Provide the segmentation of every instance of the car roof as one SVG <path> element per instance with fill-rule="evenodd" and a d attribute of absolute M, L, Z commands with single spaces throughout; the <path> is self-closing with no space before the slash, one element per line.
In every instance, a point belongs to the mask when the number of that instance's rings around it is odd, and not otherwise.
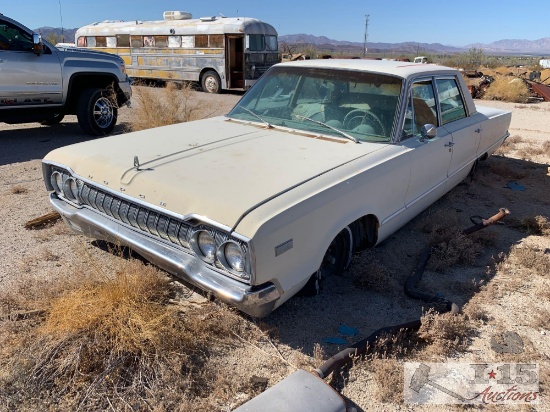
<path fill-rule="evenodd" d="M 352 59 L 315 59 L 313 60 L 306 60 L 291 62 L 280 63 L 278 66 L 340 69 L 375 72 L 393 75 L 404 79 L 422 74 L 428 74 L 446 72 L 451 71 L 456 74 L 456 69 L 451 68 L 434 64 L 422 64 L 398 61 L 380 60 Z"/>

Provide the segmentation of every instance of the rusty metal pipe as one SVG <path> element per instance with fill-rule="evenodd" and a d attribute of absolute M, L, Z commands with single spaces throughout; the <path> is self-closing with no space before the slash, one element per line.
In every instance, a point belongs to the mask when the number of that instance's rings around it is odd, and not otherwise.
<path fill-rule="evenodd" d="M 475 232 L 485 228 L 496 223 L 502 219 L 510 213 L 509 209 L 504 208 L 500 208 L 498 213 L 494 215 L 487 219 L 483 219 L 476 216 L 471 218 L 473 224 L 475 225 L 463 230 L 462 234 L 468 235 Z M 479 219 L 479 221 L 474 221 L 475 218 Z"/>

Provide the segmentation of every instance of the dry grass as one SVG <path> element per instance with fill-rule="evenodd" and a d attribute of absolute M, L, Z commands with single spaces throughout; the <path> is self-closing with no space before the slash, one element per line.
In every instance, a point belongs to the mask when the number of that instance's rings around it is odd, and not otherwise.
<path fill-rule="evenodd" d="M 357 288 L 382 292 L 392 291 L 395 287 L 395 275 L 387 266 L 382 264 L 374 255 L 373 251 L 367 251 L 358 256 L 354 256 L 352 262 L 351 267 L 354 283 Z"/>
<path fill-rule="evenodd" d="M 550 275 L 550 255 L 541 250 L 539 250 L 533 247 L 521 247 L 516 246 L 512 250 L 510 254 L 513 263 L 522 267 L 530 270 L 531 275 L 536 274 L 544 277 Z"/>
<path fill-rule="evenodd" d="M 550 222 L 546 216 L 537 215 L 535 216 L 530 216 L 525 218 L 521 221 L 522 225 L 526 228 L 528 234 L 537 235 L 550 236 Z"/>
<path fill-rule="evenodd" d="M 386 403 L 402 404 L 404 399 L 403 393 L 404 371 L 403 365 L 394 359 L 374 359 L 370 364 L 370 370 L 373 372 L 376 383 L 376 389 L 374 395 L 376 401 Z"/>
<path fill-rule="evenodd" d="M 517 145 L 521 143 L 522 143 L 522 139 L 519 135 L 515 135 L 510 137 L 496 150 L 495 154 L 503 156 L 505 156 L 511 152 L 512 152 L 517 149 Z"/>
<path fill-rule="evenodd" d="M 527 102 L 529 96 L 530 96 L 528 87 L 523 80 L 516 78 L 504 76 L 498 76 L 486 91 L 484 98 L 490 100 L 497 100 L 509 102 L 522 103 Z"/>
<path fill-rule="evenodd" d="M 529 160 L 535 157 L 540 156 L 550 157 L 550 142 L 546 141 L 541 145 L 530 144 L 522 147 L 517 151 L 517 156 L 520 158 Z"/>
<path fill-rule="evenodd" d="M 144 130 L 151 128 L 202 119 L 211 115 L 215 111 L 208 107 L 206 103 L 197 98 L 190 83 L 186 83 L 179 85 L 173 82 L 168 82 L 165 88 L 155 88 L 142 86 L 133 88 L 133 100 L 135 104 L 131 114 L 130 127 L 132 131 Z"/>
<path fill-rule="evenodd" d="M 28 192 L 28 189 L 25 187 L 21 185 L 14 185 L 16 186 L 12 186 L 10 190 L 11 194 L 17 195 L 18 194 L 24 194 Z"/>
<path fill-rule="evenodd" d="M 550 69 L 545 69 L 541 71 L 541 82 L 543 82 L 545 84 L 550 85 Z"/>
<path fill-rule="evenodd" d="M 432 308 L 421 317 L 422 325 L 418 332 L 419 338 L 425 341 L 427 345 L 422 351 L 421 356 L 437 356 L 447 356 L 459 351 L 464 351 L 468 345 L 470 336 L 472 336 L 474 330 L 474 326 L 468 318 L 463 314 L 455 315 L 451 313 L 438 314 Z"/>
<path fill-rule="evenodd" d="M 206 368 L 210 351 L 230 341 L 233 332 L 242 333 L 245 327 L 242 319 L 231 311 L 213 304 L 169 305 L 168 301 L 176 292 L 163 273 L 138 261 L 131 260 L 123 262 L 112 279 L 95 270 L 78 276 L 78 281 L 41 285 L 48 290 L 36 304 L 47 311 L 45 318 L 22 322 L 0 321 L 3 340 L 0 352 L 0 391 L 3 395 L 2 403 L 9 409 L 46 409 L 89 410 L 122 409 L 147 410 L 152 405 L 168 410 L 212 410 L 216 402 L 214 393 L 228 387 L 228 383 L 216 387 L 222 373 Z M 30 305 L 38 291 L 19 290 L 17 295 L 3 295 L 0 299 L 2 311 L 10 311 Z"/>

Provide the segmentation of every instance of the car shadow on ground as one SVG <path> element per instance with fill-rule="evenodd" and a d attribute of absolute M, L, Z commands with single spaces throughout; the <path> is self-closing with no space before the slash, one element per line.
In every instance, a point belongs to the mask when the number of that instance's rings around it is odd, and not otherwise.
<path fill-rule="evenodd" d="M 520 222 L 524 217 L 547 214 L 550 203 L 548 165 L 522 160 L 494 156 L 481 164 L 473 181 L 468 180 L 456 187 L 441 199 L 383 242 L 373 251 L 375 259 L 391 273 L 392 277 L 384 291 L 359 289 L 354 282 L 354 270 L 363 270 L 352 265 L 349 273 L 339 278 L 326 279 L 321 295 L 310 298 L 295 296 L 261 322 L 276 330 L 280 341 L 310 356 L 314 355 L 317 343 L 328 357 L 345 348 L 347 344 L 332 344 L 326 342 L 338 338 L 354 343 L 368 336 L 377 329 L 418 319 L 431 305 L 407 297 L 404 292 L 404 284 L 417 264 L 421 252 L 429 243 L 429 235 L 423 231 L 431 218 L 440 214 L 454 214 L 457 218 L 458 228 L 465 229 L 473 225 L 469 217 L 476 215 L 488 218 L 496 213 L 501 206 L 510 209 L 511 215 L 503 220 L 502 225 L 494 225 L 483 230 L 482 250 L 472 265 L 456 265 L 440 271 L 426 270 L 419 288 L 445 297 L 463 307 L 479 290 L 479 285 L 491 282 L 494 274 L 486 269 L 492 266 L 500 253 L 508 254 L 512 247 L 529 235 Z M 357 329 L 359 333 L 354 337 L 339 334 L 340 324 Z M 509 189 L 509 183 L 516 183 L 526 191 Z"/>
<path fill-rule="evenodd" d="M 76 143 L 87 141 L 95 138 L 84 133 L 79 127 L 77 122 L 69 122 L 65 121 L 57 125 L 49 127 L 36 124 L 36 127 L 18 128 L 0 131 L 0 166 L 15 163 L 44 158 L 47 153 L 57 148 Z M 124 123 L 118 123 L 112 134 L 121 134 L 128 131 L 128 125 Z"/>

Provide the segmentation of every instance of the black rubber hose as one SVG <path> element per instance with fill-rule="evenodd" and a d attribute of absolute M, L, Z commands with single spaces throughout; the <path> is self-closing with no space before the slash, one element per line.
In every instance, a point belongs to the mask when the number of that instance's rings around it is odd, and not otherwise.
<path fill-rule="evenodd" d="M 426 292 L 416 290 L 416 286 L 420 281 L 428 261 L 430 259 L 432 251 L 432 247 L 426 247 L 423 251 L 415 268 L 404 284 L 404 288 L 406 295 L 414 299 L 421 300 L 426 302 L 445 306 L 447 311 L 452 311 L 454 303 L 442 297 Z"/>

